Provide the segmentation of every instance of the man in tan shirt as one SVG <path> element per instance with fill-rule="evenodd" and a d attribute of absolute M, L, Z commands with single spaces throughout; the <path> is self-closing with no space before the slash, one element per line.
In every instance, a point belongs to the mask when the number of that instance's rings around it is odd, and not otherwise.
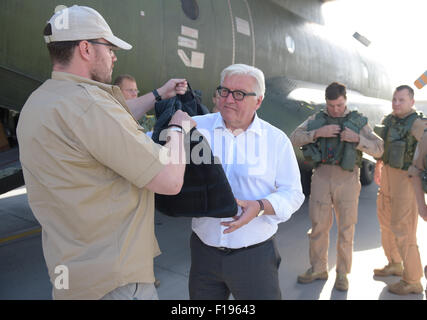
<path fill-rule="evenodd" d="M 393 112 L 385 117 L 382 122 L 382 129 L 380 134 L 383 138 L 385 150 L 381 159 L 377 163 L 375 170 L 375 182 L 380 186 L 377 199 L 377 211 L 380 227 L 382 244 L 388 263 L 384 268 L 374 269 L 374 275 L 380 277 L 394 275 L 403 276 L 399 282 L 388 285 L 388 290 L 393 293 L 403 295 L 414 293 L 421 293 L 423 289 L 420 280 L 422 276 L 422 267 L 416 238 L 417 222 L 418 218 L 416 200 L 412 184 L 408 176 L 408 169 L 412 162 L 417 143 L 421 138 L 427 124 L 416 111 L 413 107 L 415 102 L 413 89 L 406 85 L 396 87 L 393 97 L 392 104 Z"/>
<path fill-rule="evenodd" d="M 75 6 L 58 11 L 49 21 L 44 33 L 53 64 L 52 78 L 48 80 L 30 96 L 23 108 L 18 126 L 18 134 L 21 161 L 30 205 L 42 228 L 43 250 L 53 288 L 53 299 L 158 299 L 154 285 L 153 258 L 160 253 L 154 233 L 154 192 L 165 194 L 177 194 L 182 186 L 185 167 L 185 152 L 183 148 L 182 126 L 193 127 L 196 123 L 185 113 L 177 112 L 170 122 L 169 141 L 163 148 L 155 144 L 143 132 L 136 120 L 154 106 L 155 94 L 167 98 L 186 92 L 186 81 L 182 79 L 172 79 L 156 91 L 126 103 L 119 87 L 109 85 L 116 56 L 114 50 L 120 48 L 129 50 L 132 46 L 114 36 L 108 25 L 99 13 L 88 7 Z M 59 28 L 56 19 L 60 19 L 67 14 L 68 28 Z"/>
<path fill-rule="evenodd" d="M 328 262 L 329 231 L 333 223 L 332 206 L 334 209 L 338 228 L 336 276 L 335 288 L 341 291 L 348 291 L 348 285 L 347 274 L 351 272 L 354 231 L 357 222 L 358 202 L 361 187 L 359 179 L 362 151 L 376 157 L 382 156 L 383 148 L 383 142 L 372 130 L 367 123 L 367 119 L 356 111 L 350 112 L 346 105 L 346 86 L 335 82 L 327 86 L 325 95 L 327 108 L 310 117 L 298 127 L 291 135 L 291 140 L 294 146 L 299 147 L 303 146 L 305 156 L 313 160 L 315 168 L 313 172 L 309 205 L 309 211 L 312 224 L 312 228 L 309 232 L 310 245 L 309 252 L 311 266 L 305 273 L 298 276 L 298 283 L 310 283 L 319 279 L 324 280 L 328 279 Z"/>

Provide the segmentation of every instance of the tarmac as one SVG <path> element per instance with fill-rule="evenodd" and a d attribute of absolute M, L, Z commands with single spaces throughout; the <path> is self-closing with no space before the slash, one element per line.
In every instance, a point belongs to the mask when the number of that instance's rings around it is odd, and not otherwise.
<path fill-rule="evenodd" d="M 329 264 L 329 279 L 308 284 L 297 284 L 297 275 L 309 268 L 308 243 L 307 232 L 311 227 L 308 211 L 308 203 L 307 198 L 302 206 L 287 222 L 280 224 L 276 237 L 282 260 L 279 271 L 281 292 L 283 300 L 426 300 L 425 293 L 400 296 L 389 293 L 386 285 L 400 280 L 394 276 L 382 278 L 373 276 L 373 269 L 381 267 L 387 264 L 381 245 L 379 226 L 376 214 L 376 201 L 377 187 L 373 182 L 371 185 L 362 187 L 359 204 L 359 216 L 355 234 L 352 271 L 348 277 L 350 286 L 348 292 L 341 292 L 334 289 L 336 253 L 336 226 L 335 221 L 330 233 Z M 0 300 L 50 300 L 52 288 L 42 252 L 40 226 L 29 208 L 25 186 L 0 196 Z M 162 253 L 159 257 L 155 258 L 155 276 L 159 280 L 158 295 L 161 300 L 188 300 L 188 281 L 190 265 L 189 239 L 191 232 L 191 218 L 172 218 L 156 212 L 155 225 L 156 233 Z M 427 261 L 427 223 L 419 219 L 417 236 L 423 267 Z M 425 288 L 427 279 L 423 278 L 422 283 Z"/>

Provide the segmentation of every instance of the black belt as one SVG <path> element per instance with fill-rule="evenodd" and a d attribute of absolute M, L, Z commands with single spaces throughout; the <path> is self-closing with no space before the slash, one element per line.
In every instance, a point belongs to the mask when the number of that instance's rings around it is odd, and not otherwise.
<path fill-rule="evenodd" d="M 226 254 L 229 254 L 234 252 L 246 250 L 255 248 L 262 245 L 271 240 L 274 238 L 274 235 L 268 239 L 264 241 L 250 246 L 239 248 L 235 248 L 219 247 L 211 246 L 207 245 L 201 241 L 197 235 L 197 234 L 194 233 L 197 238 L 198 238 L 200 242 L 209 247 L 212 248 L 216 249 Z"/>

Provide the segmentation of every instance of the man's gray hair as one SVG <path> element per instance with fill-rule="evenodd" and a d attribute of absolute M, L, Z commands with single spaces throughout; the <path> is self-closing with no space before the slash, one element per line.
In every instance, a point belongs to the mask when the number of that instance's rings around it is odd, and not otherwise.
<path fill-rule="evenodd" d="M 265 80 L 264 73 L 259 69 L 255 67 L 244 64 L 233 64 L 224 69 L 221 74 L 221 85 L 223 84 L 225 77 L 229 76 L 238 75 L 248 75 L 254 78 L 256 82 L 254 90 L 257 96 L 265 96 Z"/>

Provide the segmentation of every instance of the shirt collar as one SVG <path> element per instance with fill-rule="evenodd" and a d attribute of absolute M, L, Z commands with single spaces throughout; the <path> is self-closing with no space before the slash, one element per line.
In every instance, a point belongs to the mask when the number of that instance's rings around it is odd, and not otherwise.
<path fill-rule="evenodd" d="M 97 81 L 92 80 L 88 78 L 83 77 L 70 73 L 65 72 L 53 71 L 52 74 L 52 79 L 58 80 L 62 80 L 71 81 L 78 83 L 85 83 L 96 86 L 112 95 L 113 93 L 112 85 L 105 84 Z"/>
<path fill-rule="evenodd" d="M 350 113 L 351 112 L 349 108 L 347 106 L 344 112 L 342 117 L 344 117 Z M 329 113 L 328 112 L 327 108 L 326 108 L 322 111 L 324 111 L 324 113 L 330 117 Z"/>
<path fill-rule="evenodd" d="M 70 73 L 65 72 L 53 71 L 51 77 L 51 78 L 55 80 L 59 80 L 70 81 L 78 83 L 84 83 L 96 86 L 101 89 L 112 95 L 115 99 L 119 101 L 121 105 L 125 107 L 128 112 L 131 113 L 127 106 L 126 101 L 123 95 L 121 90 L 119 86 L 110 85 L 96 81 Z"/>
<path fill-rule="evenodd" d="M 260 119 L 257 114 L 256 112 L 255 115 L 254 119 L 250 125 L 246 130 L 246 132 L 253 132 L 257 134 L 257 135 L 261 135 L 261 123 Z M 214 127 L 215 129 L 219 128 L 225 130 L 227 130 L 225 123 L 220 113 L 221 112 L 217 112 L 217 116 L 215 120 L 213 128 Z"/>

